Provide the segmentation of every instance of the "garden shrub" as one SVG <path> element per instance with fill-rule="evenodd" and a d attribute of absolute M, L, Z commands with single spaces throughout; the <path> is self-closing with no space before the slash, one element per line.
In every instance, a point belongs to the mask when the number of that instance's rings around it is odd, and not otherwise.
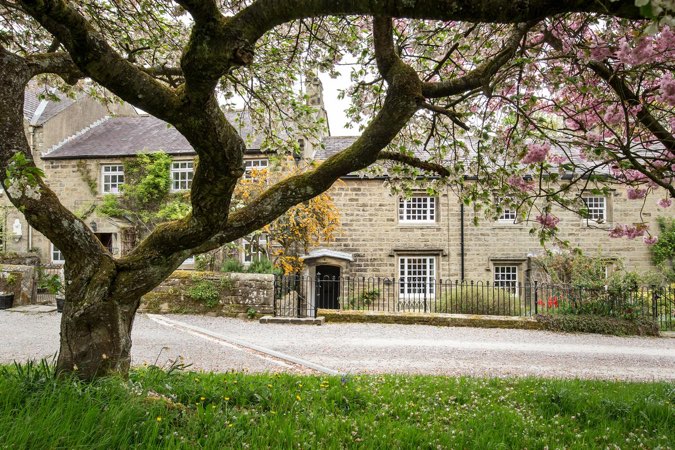
<path fill-rule="evenodd" d="M 228 258 L 223 261 L 221 268 L 221 272 L 229 272 L 240 273 L 245 272 L 244 267 L 238 259 Z"/>
<path fill-rule="evenodd" d="M 582 315 L 539 315 L 535 316 L 536 320 L 544 325 L 544 328 L 551 331 L 574 332 L 592 333 L 621 336 L 626 335 L 655 336 L 659 336 L 659 328 L 657 323 L 653 319 L 646 317 L 635 317 L 627 319 L 614 317 L 610 317 L 595 315 L 586 314 Z"/>
<path fill-rule="evenodd" d="M 507 290 L 498 288 L 486 287 L 467 286 L 462 289 L 454 289 L 449 292 L 445 292 L 437 299 L 431 303 L 432 307 L 430 311 L 440 313 L 465 314 L 504 315 L 520 315 L 524 308 L 522 299 Z"/>
<path fill-rule="evenodd" d="M 260 259 L 251 263 L 246 271 L 246 272 L 250 273 L 269 274 L 277 274 L 282 275 L 282 270 L 275 268 L 273 262 L 266 258 L 260 258 Z"/>
<path fill-rule="evenodd" d="M 367 309 L 373 304 L 380 298 L 380 289 L 370 289 L 372 290 L 367 290 L 357 295 L 351 295 L 348 299 L 348 309 Z"/>
<path fill-rule="evenodd" d="M 219 290 L 214 282 L 209 280 L 202 280 L 190 287 L 187 292 L 188 296 L 197 301 L 204 303 L 207 307 L 212 308 L 218 306 L 220 298 Z"/>

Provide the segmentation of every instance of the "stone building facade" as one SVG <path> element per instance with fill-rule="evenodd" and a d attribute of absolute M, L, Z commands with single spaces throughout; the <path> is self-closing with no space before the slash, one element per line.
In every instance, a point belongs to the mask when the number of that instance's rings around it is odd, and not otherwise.
<path fill-rule="evenodd" d="M 530 229 L 540 225 L 533 220 L 526 222 L 517 221 L 507 213 L 501 220 L 489 220 L 485 215 L 461 204 L 457 195 L 449 189 L 432 198 L 423 193 L 415 194 L 409 200 L 392 195 L 383 178 L 346 177 L 329 192 L 341 213 L 342 234 L 305 257 L 309 267 L 306 274 L 313 276 L 318 272 L 324 274 L 354 276 L 400 278 L 414 270 L 436 280 L 460 280 L 491 281 L 507 279 L 519 282 L 533 281 L 535 277 L 532 259 L 545 253 L 537 235 L 530 233 Z M 582 218 L 573 212 L 559 208 L 552 211 L 559 219 L 560 238 L 569 242 L 571 248 L 581 249 L 587 255 L 600 257 L 607 261 L 608 272 L 621 261 L 625 268 L 641 272 L 652 270 L 648 246 L 639 238 L 634 240 L 611 238 L 608 232 L 615 223 L 634 223 L 642 213 L 642 218 L 649 221 L 652 229 L 656 229 L 656 217 L 671 214 L 668 210 L 660 209 L 654 200 L 643 205 L 642 201 L 629 200 L 624 186 L 616 186 L 611 195 L 598 201 L 605 203 L 603 208 L 598 207 L 596 213 L 605 215 L 605 219 L 597 222 Z M 476 227 L 472 222 L 477 214 L 479 223 Z"/>
<path fill-rule="evenodd" d="M 26 91 L 24 97 L 24 128 L 36 165 L 45 172 L 47 182 L 67 207 L 76 212 L 80 197 L 86 196 L 87 189 L 81 189 L 81 184 L 71 165 L 51 164 L 42 158 L 54 149 L 67 143 L 112 117 L 137 116 L 135 109 L 128 105 L 111 103 L 107 105 L 87 95 L 81 94 L 73 98 L 35 86 L 30 86 Z M 22 213 L 12 206 L 2 190 L 0 190 L 0 225 L 2 229 L 2 251 L 9 253 L 33 253 L 38 255 L 44 264 L 52 261 L 52 246 L 47 239 L 28 225 Z M 60 98 L 55 101 L 54 96 Z"/>
<path fill-rule="evenodd" d="M 474 210 L 462 206 L 456 194 L 449 189 L 434 197 L 420 194 L 406 200 L 392 195 L 383 178 L 365 178 L 347 175 L 329 191 L 341 213 L 342 231 L 332 242 L 326 242 L 305 256 L 306 274 L 340 275 L 399 278 L 414 274 L 428 279 L 492 281 L 505 279 L 520 282 L 533 280 L 532 258 L 543 253 L 537 237 L 529 232 L 534 222 L 519 223 L 509 214 L 496 222 L 479 216 L 479 226 L 473 226 Z M 46 172 L 46 180 L 65 205 L 85 221 L 115 256 L 123 254 L 133 240 L 125 236 L 128 223 L 97 215 L 94 208 L 104 194 L 117 192 L 124 179 L 123 162 L 141 152 L 164 151 L 172 157 L 171 175 L 175 190 L 188 190 L 194 166 L 195 153 L 188 143 L 175 129 L 152 117 L 138 114 L 132 108 L 122 105 L 112 110 L 85 96 L 74 101 L 65 98 L 60 102 L 44 102 L 28 90 L 26 100 L 26 129 L 36 162 Z M 607 230 L 615 223 L 633 223 L 640 214 L 655 228 L 655 218 L 670 214 L 653 203 L 628 200 L 624 186 L 616 186 L 609 197 L 591 198 L 593 213 L 603 217 L 596 223 L 583 219 L 568 211 L 558 210 L 552 211 L 560 220 L 561 238 L 588 254 L 606 258 L 610 269 L 614 261 L 621 261 L 627 269 L 643 272 L 652 269 L 648 249 L 641 240 L 611 239 Z M 0 200 L 4 211 L 4 251 L 21 253 L 32 250 L 38 253 L 44 263 L 62 264 L 62 256 L 44 237 L 30 228 L 21 214 L 3 196 Z M 249 144 L 245 159 L 246 169 L 268 167 L 269 158 L 261 147 L 261 140 L 241 114 L 237 112 L 239 131 Z M 325 136 L 320 146 L 305 144 L 304 159 L 323 160 L 348 146 L 356 138 Z M 254 259 L 250 245 L 244 240 L 241 246 L 241 262 L 248 263 Z M 322 107 L 321 88 L 318 84 L 310 100 Z M 192 261 L 188 261 L 184 268 L 191 268 Z"/>

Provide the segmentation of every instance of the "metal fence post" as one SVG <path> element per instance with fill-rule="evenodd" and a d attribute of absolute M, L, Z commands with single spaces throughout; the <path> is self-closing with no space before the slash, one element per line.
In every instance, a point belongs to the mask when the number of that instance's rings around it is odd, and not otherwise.
<path fill-rule="evenodd" d="M 534 283 L 534 303 L 535 315 L 539 314 L 538 313 L 538 281 L 535 280 Z"/>
<path fill-rule="evenodd" d="M 658 301 L 659 297 L 656 286 L 652 285 L 651 287 L 652 291 L 652 313 L 654 320 L 658 321 Z"/>

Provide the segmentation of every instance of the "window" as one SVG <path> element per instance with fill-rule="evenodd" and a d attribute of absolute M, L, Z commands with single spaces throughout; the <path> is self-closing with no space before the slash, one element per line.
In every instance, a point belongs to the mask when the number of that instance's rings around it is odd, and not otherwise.
<path fill-rule="evenodd" d="M 242 238 L 242 245 L 243 249 L 242 256 L 242 264 L 247 265 L 259 261 L 267 257 L 267 235 L 259 235 L 257 236 L 249 236 L 246 238 Z"/>
<path fill-rule="evenodd" d="M 192 161 L 174 161 L 171 166 L 171 175 L 172 185 L 171 190 L 175 192 L 190 190 L 193 177 L 194 170 Z"/>
<path fill-rule="evenodd" d="M 515 208 L 511 205 L 508 198 L 501 198 L 499 197 L 495 199 L 495 203 L 501 207 L 501 213 L 498 218 L 498 222 L 505 222 L 515 223 L 517 218 L 517 212 Z"/>
<path fill-rule="evenodd" d="M 61 251 L 52 244 L 51 245 L 51 262 L 54 263 L 61 264 L 65 263 L 65 259 Z"/>
<path fill-rule="evenodd" d="M 409 257 L 399 257 L 399 292 L 400 296 L 408 298 L 423 298 L 435 295 L 435 279 L 436 257 L 432 256 L 409 256 Z"/>
<path fill-rule="evenodd" d="M 494 268 L 494 286 L 498 288 L 503 288 L 513 293 L 517 293 L 518 285 L 518 266 L 514 265 L 496 265 Z"/>
<path fill-rule="evenodd" d="M 412 222 L 417 223 L 433 223 L 436 219 L 436 198 L 425 196 L 417 196 L 409 199 L 400 198 L 399 203 L 399 222 L 406 223 Z"/>
<path fill-rule="evenodd" d="M 255 170 L 259 171 L 262 170 L 267 169 L 268 165 L 268 159 L 253 159 L 244 161 L 245 169 L 244 178 L 249 179 L 253 178 L 252 175 L 252 171 Z"/>
<path fill-rule="evenodd" d="M 124 169 L 122 165 L 102 165 L 102 189 L 103 193 L 111 193 L 116 194 L 120 192 L 120 186 L 124 184 Z"/>
<path fill-rule="evenodd" d="M 588 215 L 587 220 L 596 222 L 601 223 L 607 221 L 607 203 L 605 197 L 591 196 L 584 196 L 582 198 L 588 210 Z"/>

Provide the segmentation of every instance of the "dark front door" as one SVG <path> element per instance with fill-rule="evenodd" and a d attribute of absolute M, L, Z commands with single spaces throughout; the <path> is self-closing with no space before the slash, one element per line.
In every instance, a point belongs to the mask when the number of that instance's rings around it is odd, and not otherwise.
<path fill-rule="evenodd" d="M 340 279 L 340 268 L 335 266 L 322 265 L 316 267 L 316 292 L 317 308 L 335 309 L 339 309 Z"/>
<path fill-rule="evenodd" d="M 103 245 L 103 246 L 107 248 L 109 252 L 113 253 L 113 233 L 95 233 L 97 237 Z"/>

